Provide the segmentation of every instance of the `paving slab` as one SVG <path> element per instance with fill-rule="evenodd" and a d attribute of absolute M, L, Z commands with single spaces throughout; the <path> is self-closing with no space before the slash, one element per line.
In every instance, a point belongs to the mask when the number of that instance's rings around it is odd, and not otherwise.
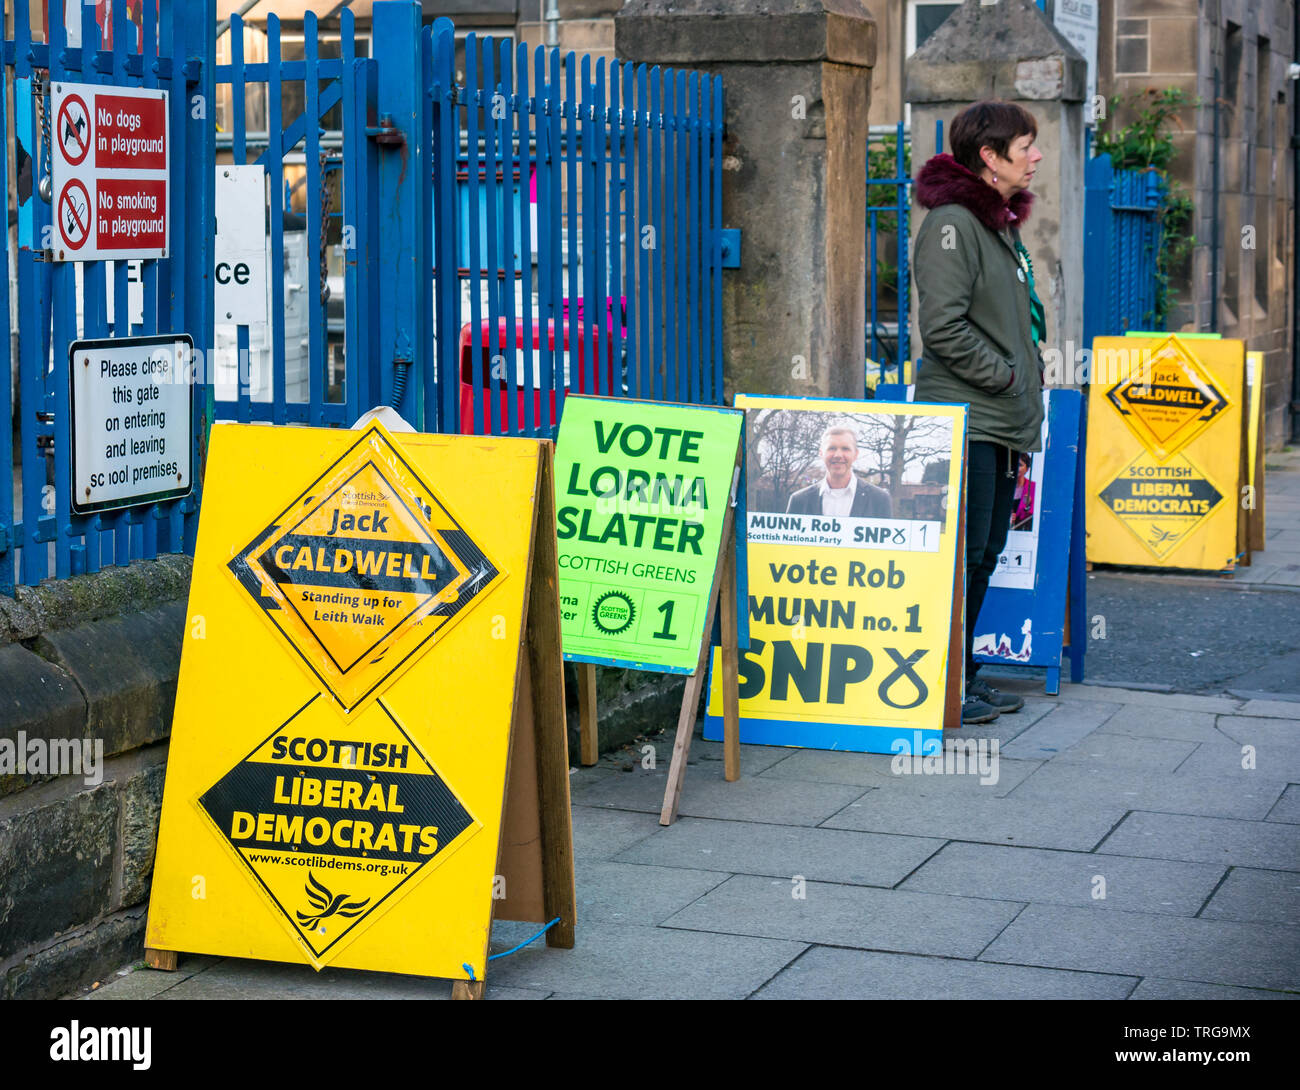
<path fill-rule="evenodd" d="M 683 785 L 679 815 L 794 825 L 814 826 L 863 794 L 863 789 L 855 786 L 784 781 L 755 776 L 728 783 L 721 776 L 691 775 L 696 770 L 689 768 Z M 657 771 L 607 775 L 596 781 L 585 783 L 573 791 L 573 802 L 585 806 L 635 810 L 658 814 L 661 808 L 667 779 L 666 768 Z"/>
<path fill-rule="evenodd" d="M 1229 697 L 1209 696 L 1168 692 L 1160 692 L 1107 686 L 1103 688 L 1081 684 L 1069 683 L 1062 681 L 1060 698 L 1068 702 L 1105 700 L 1127 705 L 1152 706 L 1169 709 L 1205 712 L 1213 714 L 1234 714 L 1239 710 L 1242 702 Z"/>
<path fill-rule="evenodd" d="M 1279 800 L 1269 812 L 1267 816 L 1268 821 L 1300 824 L 1300 785 L 1290 784 L 1286 788 Z"/>
<path fill-rule="evenodd" d="M 310 966 L 225 958 L 216 965 L 159 994 L 157 998 L 165 1000 L 295 1000 L 370 999 L 450 999 L 452 987 L 450 980 L 346 969 L 323 969 L 318 973 Z M 485 995 L 491 999 L 541 999 L 546 993 L 501 986 L 489 980 Z"/>
<path fill-rule="evenodd" d="M 1177 769 L 1178 773 L 1212 775 L 1246 771 L 1272 779 L 1300 783 L 1300 744 L 1271 738 L 1267 732 L 1252 733 L 1238 730 L 1244 742 L 1226 741 L 1215 743 L 1202 743 Z M 1253 762 L 1253 768 L 1243 768 L 1243 761 Z M 1255 722 L 1284 722 L 1279 720 L 1255 720 Z M 1253 751 L 1243 750 L 1246 745 L 1253 747 Z"/>
<path fill-rule="evenodd" d="M 580 863 L 574 868 L 579 923 L 602 922 L 654 926 L 725 880 L 730 875 L 706 870 L 675 867 L 637 866 L 627 863 L 602 861 Z"/>
<path fill-rule="evenodd" d="M 900 786 L 911 789 L 916 778 L 912 773 L 901 774 L 896 768 L 911 769 L 911 760 L 900 761 L 892 755 L 853 753 L 813 750 L 801 750 L 762 773 L 763 778 L 791 780 L 819 783 L 846 783 L 866 788 Z M 997 783 L 985 785 L 978 774 L 944 776 L 941 788 L 954 790 L 980 790 L 1000 795 L 1007 793 L 1039 767 L 1041 761 L 1003 760 L 999 746 L 997 766 Z M 945 748 L 951 747 L 956 739 L 945 737 Z M 962 742 L 969 739 L 970 733 L 963 727 Z M 960 751 L 964 754 L 971 752 L 967 746 Z"/>
<path fill-rule="evenodd" d="M 1226 872 L 1221 865 L 1130 859 L 1118 857 L 1101 858 L 1097 854 L 950 842 L 901 884 L 899 889 L 1010 901 L 1077 905 L 1102 910 L 1124 910 L 1195 917 Z"/>
<path fill-rule="evenodd" d="M 1136 1000 L 1284 1000 L 1300 1000 L 1300 993 L 1227 986 L 1180 980 L 1157 978 L 1147 978 L 1142 981 L 1129 998 Z"/>
<path fill-rule="evenodd" d="M 742 777 L 760 774 L 769 767 L 800 751 L 794 747 L 790 747 L 743 744 L 740 748 L 740 765 Z M 723 742 L 706 740 L 697 735 L 691 743 L 690 760 L 705 766 L 716 763 L 719 767 L 717 775 L 722 778 L 720 767 L 725 761 Z M 668 743 L 665 750 L 661 743 L 657 748 L 657 759 L 666 763 L 671 761 L 674 739 L 673 732 L 666 732 L 660 737 Z"/>
<path fill-rule="evenodd" d="M 1032 965 L 1128 975 L 1162 977 L 1211 983 L 1300 991 L 1300 927 L 1219 920 L 1191 919 L 1130 912 L 1097 912 L 1087 908 L 1031 904 L 979 955 L 982 961 Z"/>
<path fill-rule="evenodd" d="M 1246 868 L 1234 868 L 1200 914 L 1201 918 L 1235 919 L 1245 921 L 1286 923 L 1291 924 L 1300 923 L 1300 873 L 1284 871 L 1269 871 Z"/>
<path fill-rule="evenodd" d="M 1132 705 L 1125 705 L 1097 729 L 1097 735 L 1118 734 L 1138 738 L 1172 739 L 1191 742 L 1222 741 L 1224 736 L 1217 731 L 1215 724 L 1216 715 L 1208 712 L 1192 712 L 1180 709 Z"/>
<path fill-rule="evenodd" d="M 1112 854 L 1172 860 L 1194 861 L 1277 870 L 1300 870 L 1300 835 L 1288 824 L 1143 812 L 1135 812 L 1128 815 L 1097 850 L 1099 854 Z"/>
<path fill-rule="evenodd" d="M 1240 744 L 1252 744 L 1258 747 L 1280 747 L 1300 752 L 1300 708 L 1291 718 L 1255 716 L 1218 716 L 1217 727 L 1221 734 Z"/>
<path fill-rule="evenodd" d="M 799 890 L 790 880 L 740 875 L 732 878 L 664 922 L 664 927 L 725 934 L 791 939 L 817 944 L 974 958 L 1023 908 L 1022 904 L 807 881 L 802 900 L 792 895 Z"/>
<path fill-rule="evenodd" d="M 1271 717 L 1296 720 L 1300 718 L 1300 701 L 1273 699 L 1251 699 L 1246 701 L 1241 710 L 1242 716 L 1257 717 Z"/>
<path fill-rule="evenodd" d="M 1095 700 L 1073 699 L 1068 703 L 1063 703 L 1003 748 L 1001 754 L 1004 758 L 1039 760 L 1049 759 L 1083 740 L 1120 710 L 1122 703 Z"/>
<path fill-rule="evenodd" d="M 607 859 L 660 830 L 657 817 L 644 813 L 575 805 L 571 809 L 575 859 L 579 861 Z"/>
<path fill-rule="evenodd" d="M 1198 774 L 1156 772 L 1132 768 L 1052 761 L 1040 768 L 1008 794 L 1009 799 L 1040 806 L 1063 802 L 1104 805 L 1123 810 L 1142 810 L 1204 816 L 1262 820 L 1286 788 L 1285 780 L 1268 778 L 1257 772 Z"/>
<path fill-rule="evenodd" d="M 1198 742 L 1161 738 L 1135 737 L 1123 734 L 1105 734 L 1096 732 L 1057 755 L 1054 760 L 1061 763 L 1079 763 L 1111 767 L 1118 766 L 1158 771 L 1172 772 L 1197 749 Z"/>
<path fill-rule="evenodd" d="M 975 961 L 823 947 L 814 947 L 764 986 L 753 999 L 847 999 L 882 1000 L 966 999 L 977 1000 L 1020 999 L 1125 999 L 1137 983 L 1133 977 L 1003 965 L 991 965 Z"/>
<path fill-rule="evenodd" d="M 222 959 L 209 955 L 183 954 L 178 957 L 177 969 L 172 971 L 153 970 L 136 963 L 103 982 L 99 988 L 78 997 L 87 1000 L 113 999 L 118 1000 L 140 1000 L 153 998 L 217 964 Z"/>
<path fill-rule="evenodd" d="M 823 822 L 823 827 L 938 837 L 951 840 L 1091 851 L 1124 816 L 1124 808 L 1089 799 L 1083 801 L 1059 800 L 1047 808 L 1039 800 L 1021 801 L 975 792 L 946 792 L 931 789 L 931 784 L 946 777 L 916 777 L 920 785 L 915 791 L 874 790 Z"/>
<path fill-rule="evenodd" d="M 683 930 L 598 923 L 578 926 L 574 950 L 555 950 L 538 943 L 493 964 L 490 978 L 500 985 L 577 996 L 632 999 L 745 999 L 807 948 L 804 943 L 724 934 L 706 934 Z"/>
<path fill-rule="evenodd" d="M 820 828 L 795 828 L 753 823 L 680 818 L 678 822 L 616 856 L 620 863 L 651 864 L 650 872 L 666 867 L 702 867 L 717 871 L 788 878 L 802 874 L 806 879 L 862 885 L 893 887 L 944 845 L 944 841 L 933 838 L 880 834 Z"/>

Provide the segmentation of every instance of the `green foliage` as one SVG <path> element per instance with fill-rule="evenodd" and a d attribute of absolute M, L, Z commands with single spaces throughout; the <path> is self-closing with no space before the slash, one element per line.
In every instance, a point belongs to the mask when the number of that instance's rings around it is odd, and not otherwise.
<path fill-rule="evenodd" d="M 1165 197 L 1158 213 L 1162 230 L 1160 251 L 1157 258 L 1154 326 L 1164 328 L 1172 302 L 1169 287 L 1170 273 L 1185 262 L 1196 241 L 1190 230 L 1195 204 L 1184 188 L 1169 178 L 1168 169 L 1176 153 L 1171 127 L 1181 128 L 1177 111 L 1188 105 L 1200 105 L 1200 99 L 1189 100 L 1181 88 L 1148 89 L 1138 95 L 1112 97 L 1108 103 L 1106 128 L 1098 127 L 1093 146 L 1096 154 L 1109 153 L 1114 169 L 1156 171 L 1165 182 Z M 1135 110 L 1133 121 L 1122 127 L 1115 124 L 1116 115 L 1123 109 Z"/>

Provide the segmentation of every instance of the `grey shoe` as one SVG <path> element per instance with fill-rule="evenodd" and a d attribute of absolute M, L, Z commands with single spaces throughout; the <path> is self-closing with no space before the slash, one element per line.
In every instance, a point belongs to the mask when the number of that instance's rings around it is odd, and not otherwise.
<path fill-rule="evenodd" d="M 972 695 L 968 692 L 962 706 L 961 721 L 963 725 L 969 725 L 989 723 L 997 719 L 999 715 L 998 709 L 985 702 L 981 699 Z"/>
<path fill-rule="evenodd" d="M 966 694 L 968 699 L 972 697 L 994 708 L 1000 713 L 1014 713 L 1024 707 L 1024 699 L 1014 694 L 1004 693 L 992 687 L 984 680 L 977 678 L 966 683 Z"/>

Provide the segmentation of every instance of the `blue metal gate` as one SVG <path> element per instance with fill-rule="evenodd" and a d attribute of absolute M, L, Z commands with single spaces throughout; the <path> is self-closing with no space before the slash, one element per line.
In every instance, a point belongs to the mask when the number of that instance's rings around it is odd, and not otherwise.
<path fill-rule="evenodd" d="M 50 224 L 50 206 L 31 194 L 17 205 L 17 313 L 11 321 L 21 382 L 16 448 L 2 440 L 22 478 L 0 488 L 0 590 L 193 547 L 198 497 L 80 518 L 70 504 L 68 344 L 75 338 L 181 332 L 192 335 L 204 365 L 194 385 L 197 450 L 212 419 L 346 427 L 376 403 L 391 405 L 419 430 L 553 436 L 568 392 L 711 404 L 723 402 L 721 172 L 724 105 L 721 79 L 707 74 L 626 64 L 456 33 L 445 18 L 425 27 L 415 0 L 376 1 L 367 44 L 346 8 L 326 35 L 313 14 L 304 16 L 302 56 L 285 56 L 279 20 L 269 15 L 257 58 L 246 54 L 246 25 L 234 16 L 217 66 L 214 3 L 159 0 L 136 27 L 117 4 L 111 49 L 68 47 L 55 0 L 49 44 L 32 38 L 29 0 L 15 0 L 13 41 L 5 42 L 4 91 L 12 97 L 19 145 L 37 150 L 34 179 L 44 178 L 35 78 L 167 88 L 171 93 L 173 243 L 169 260 L 143 262 L 144 316 L 131 321 L 126 263 L 85 263 L 83 290 L 73 265 L 51 265 L 34 242 Z M 237 212 L 266 219 L 267 321 L 243 326 L 213 312 L 214 177 L 225 165 L 265 167 L 266 205 Z M 93 5 L 81 6 L 84 41 L 104 44 Z M 7 183 L 18 165 L 6 160 L 0 168 Z"/>
<path fill-rule="evenodd" d="M 72 513 L 70 475 L 71 451 L 68 347 L 77 338 L 119 337 L 188 332 L 200 348 L 211 343 L 212 124 L 206 108 L 212 97 L 213 2 L 143 3 L 138 22 L 129 22 L 125 3 L 113 5 L 112 27 L 100 28 L 95 5 L 65 0 L 80 19 L 80 44 L 71 44 L 59 0 L 50 0 L 47 30 L 43 4 L 12 0 L 12 37 L 4 40 L 0 138 L 0 185 L 9 196 L 10 217 L 2 246 L 12 285 L 1 304 L 7 331 L 0 348 L 5 379 L 0 399 L 0 462 L 11 467 L 10 479 L 0 483 L 0 593 L 12 593 L 15 583 L 34 584 L 53 573 L 59 577 L 193 547 L 198 492 L 185 499 L 83 517 Z M 168 259 L 142 263 L 143 309 L 133 322 L 126 262 L 53 263 L 50 203 L 41 190 L 49 170 L 49 87 L 60 81 L 168 90 L 170 111 L 171 240 Z M 199 440 L 208 411 L 201 367 L 196 366 L 194 464 L 200 465 Z M 15 405 L 10 379 L 15 363 L 19 382 Z M 8 116 L 14 117 L 14 133 L 7 132 Z"/>
<path fill-rule="evenodd" d="M 1084 268 L 1084 345 L 1090 347 L 1094 337 L 1121 335 L 1127 330 L 1151 329 L 1155 321 L 1157 266 L 1162 234 L 1159 216 L 1165 193 L 1164 181 L 1156 171 L 1113 170 L 1109 153 L 1085 159 Z"/>

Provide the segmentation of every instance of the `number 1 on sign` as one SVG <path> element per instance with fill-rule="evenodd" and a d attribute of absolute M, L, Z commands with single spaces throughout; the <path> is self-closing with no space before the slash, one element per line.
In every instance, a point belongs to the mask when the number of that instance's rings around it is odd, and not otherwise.
<path fill-rule="evenodd" d="M 664 614 L 664 621 L 662 630 L 653 634 L 654 639 L 675 640 L 678 638 L 671 633 L 672 618 L 675 602 L 670 599 L 662 603 L 658 611 Z"/>

